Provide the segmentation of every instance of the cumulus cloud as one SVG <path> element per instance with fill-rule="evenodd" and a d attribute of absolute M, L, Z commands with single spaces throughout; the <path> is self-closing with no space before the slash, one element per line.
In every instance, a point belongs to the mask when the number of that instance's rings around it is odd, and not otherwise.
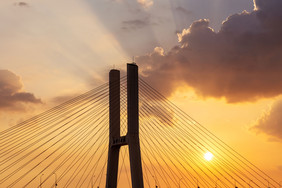
<path fill-rule="evenodd" d="M 12 72 L 8 70 L 0 70 L 0 110 L 2 109 L 17 110 L 19 109 L 19 105 L 23 103 L 35 103 L 33 104 L 41 103 L 41 100 L 35 97 L 34 94 L 27 92 L 23 91 L 23 85 L 21 81 L 19 76 L 16 75 Z"/>
<path fill-rule="evenodd" d="M 153 0 L 137 0 L 138 4 L 140 4 L 142 7 L 147 8 L 151 7 L 154 3 Z"/>
<path fill-rule="evenodd" d="M 266 134 L 270 136 L 271 140 L 276 140 L 276 141 L 280 140 L 282 143 L 282 118 L 281 114 L 282 110 L 282 99 L 281 99 L 274 104 L 268 112 L 266 112 L 259 118 L 254 126 L 249 129 L 257 133 L 262 133 Z"/>
<path fill-rule="evenodd" d="M 239 14 L 232 15 L 223 22 L 220 30 L 216 33 L 209 25 L 209 20 L 203 19 L 194 22 L 188 29 L 184 29 L 182 33 L 178 34 L 179 44 L 166 53 L 161 52 L 160 48 L 149 54 L 136 58 L 136 62 L 140 65 L 142 72 L 149 80 L 153 80 L 152 84 L 165 94 L 170 95 L 177 88 L 185 84 L 193 87 L 195 91 L 199 96 L 206 97 L 225 98 L 227 102 L 233 103 L 236 102 L 255 101 L 261 98 L 273 97 L 282 94 L 282 35 L 282 0 L 255 0 L 255 10 L 249 13 L 245 11 Z"/>

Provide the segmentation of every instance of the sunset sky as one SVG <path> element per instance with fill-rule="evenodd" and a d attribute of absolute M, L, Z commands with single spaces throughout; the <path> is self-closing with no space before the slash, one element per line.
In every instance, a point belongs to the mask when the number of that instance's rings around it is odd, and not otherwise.
<path fill-rule="evenodd" d="M 132 62 L 133 55 L 140 69 L 140 73 L 144 79 L 174 103 L 237 151 L 278 181 L 282 181 L 282 30 L 282 0 L 109 0 L 26 0 L 22 1 L 0 0 L 0 132 L 7 128 L 104 83 L 108 81 L 108 71 L 113 68 L 125 70 L 126 64 Z"/>

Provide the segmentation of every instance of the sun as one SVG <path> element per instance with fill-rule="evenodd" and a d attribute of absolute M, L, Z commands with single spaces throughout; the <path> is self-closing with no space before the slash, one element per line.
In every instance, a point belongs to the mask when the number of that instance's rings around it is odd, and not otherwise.
<path fill-rule="evenodd" d="M 208 161 L 211 161 L 213 158 L 214 157 L 212 153 L 210 152 L 208 152 L 204 154 L 204 158 Z"/>

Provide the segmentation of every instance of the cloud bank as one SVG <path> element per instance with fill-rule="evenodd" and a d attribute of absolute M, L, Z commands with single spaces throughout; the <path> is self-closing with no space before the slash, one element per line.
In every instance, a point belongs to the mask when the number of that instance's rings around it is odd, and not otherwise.
<path fill-rule="evenodd" d="M 233 103 L 237 102 L 254 101 L 263 98 L 273 97 L 282 94 L 282 35 L 282 0 L 254 0 L 255 9 L 249 13 L 245 11 L 239 14 L 235 14 L 227 18 L 222 24 L 221 29 L 217 32 L 210 28 L 208 20 L 204 19 L 196 21 L 187 29 L 178 34 L 179 44 L 165 54 L 162 48 L 158 47 L 150 54 L 138 57 L 136 61 L 140 66 L 143 74 L 151 80 L 153 85 L 166 95 L 170 95 L 176 88 L 184 85 L 188 85 L 193 88 L 198 95 L 204 97 L 225 98 L 227 102 Z"/>
<path fill-rule="evenodd" d="M 277 138 L 274 140 L 279 141 L 279 139 L 282 143 L 282 118 L 281 114 L 282 110 L 282 99 L 281 99 L 275 103 L 268 112 L 264 113 L 258 120 L 256 123 L 250 130 L 255 132 L 258 133 L 263 133 L 268 135 L 272 137 L 270 138 Z"/>
<path fill-rule="evenodd" d="M 27 92 L 23 91 L 23 85 L 21 81 L 19 76 L 16 75 L 12 72 L 8 70 L 0 70 L 0 110 L 6 109 L 13 110 L 18 110 L 21 103 L 32 103 L 36 104 L 41 103 L 41 100 L 35 97 L 34 94 Z"/>

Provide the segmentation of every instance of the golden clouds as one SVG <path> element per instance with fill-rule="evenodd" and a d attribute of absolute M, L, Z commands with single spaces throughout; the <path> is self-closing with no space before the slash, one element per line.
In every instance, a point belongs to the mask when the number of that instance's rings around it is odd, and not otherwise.
<path fill-rule="evenodd" d="M 145 67 L 142 71 L 148 76 L 150 80 L 155 80 L 153 84 L 161 91 L 169 95 L 178 87 L 183 87 L 184 84 L 193 88 L 199 96 L 221 98 L 225 98 L 227 102 L 233 103 L 237 102 L 254 101 L 263 98 L 274 97 L 282 94 L 282 56 L 281 52 L 282 46 L 282 36 L 281 38 L 282 27 L 280 23 L 282 22 L 282 1 L 276 0 L 267 1 L 257 0 L 256 3 L 257 9 L 250 13 L 245 11 L 240 14 L 235 14 L 229 17 L 223 23 L 219 32 L 215 32 L 209 25 L 209 20 L 203 19 L 195 22 L 187 29 L 178 35 L 180 43 L 163 56 L 156 52 L 136 58 L 138 64 Z M 145 68 L 150 66 L 150 70 Z"/>

